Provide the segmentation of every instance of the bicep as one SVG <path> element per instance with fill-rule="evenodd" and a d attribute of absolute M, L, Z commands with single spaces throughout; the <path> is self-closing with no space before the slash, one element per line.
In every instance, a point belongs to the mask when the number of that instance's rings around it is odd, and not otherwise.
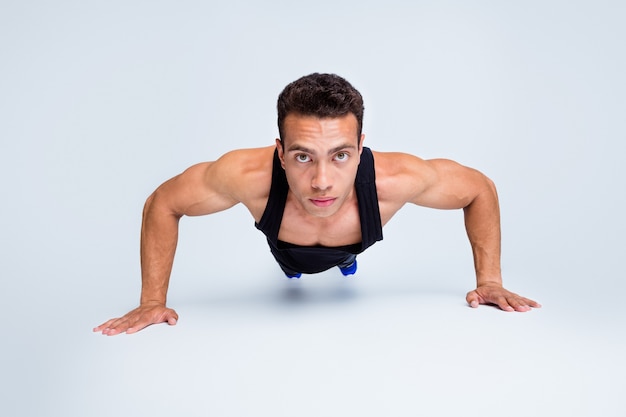
<path fill-rule="evenodd" d="M 164 183 L 155 191 L 151 197 L 158 206 L 178 216 L 197 216 L 215 213 L 229 208 L 240 202 L 233 195 L 228 180 L 228 176 L 218 162 L 205 162 L 193 166 Z"/>
<path fill-rule="evenodd" d="M 491 181 L 484 175 L 478 171 L 450 160 L 442 159 L 433 159 L 435 160 L 420 161 L 420 168 L 416 171 L 422 173 L 415 175 L 417 179 L 422 181 L 422 187 L 416 187 L 416 193 L 410 197 L 409 202 L 422 206 L 440 209 L 459 209 L 467 206 L 483 191 L 492 187 Z"/>

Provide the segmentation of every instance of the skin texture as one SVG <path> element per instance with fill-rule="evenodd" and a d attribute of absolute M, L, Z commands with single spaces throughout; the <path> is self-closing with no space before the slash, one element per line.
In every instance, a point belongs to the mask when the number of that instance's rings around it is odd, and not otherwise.
<path fill-rule="evenodd" d="M 359 217 L 354 185 L 364 138 L 357 135 L 357 121 L 353 114 L 337 118 L 321 118 L 291 114 L 285 120 L 283 141 L 276 139 L 276 146 L 232 151 L 215 161 L 198 164 L 161 185 L 147 200 L 144 208 L 141 237 L 142 292 L 139 306 L 122 317 L 109 320 L 92 330 L 107 335 L 130 334 L 156 323 L 177 324 L 178 314 L 166 306 L 167 291 L 178 238 L 178 222 L 183 215 L 192 216 L 206 215 L 225 210 L 239 203 L 245 205 L 255 220 L 259 221 L 267 203 L 271 181 L 273 151 L 277 150 L 290 187 L 278 239 L 298 245 L 342 246 L 361 242 Z M 474 308 L 482 304 L 497 305 L 501 310 L 522 312 L 541 306 L 534 301 L 513 293 L 503 288 L 500 266 L 500 220 L 497 193 L 493 182 L 479 172 L 449 160 L 424 160 L 408 154 L 374 152 L 377 190 L 383 226 L 407 203 L 439 209 L 463 209 L 466 229 L 473 250 L 477 287 L 467 294 L 466 301 Z"/>

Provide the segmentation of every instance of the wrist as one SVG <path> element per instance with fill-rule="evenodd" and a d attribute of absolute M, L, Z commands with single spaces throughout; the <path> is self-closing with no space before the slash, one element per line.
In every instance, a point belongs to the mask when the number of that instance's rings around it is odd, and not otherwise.
<path fill-rule="evenodd" d="M 166 304 L 165 300 L 158 299 L 154 298 L 146 298 L 142 297 L 140 301 L 140 306 L 165 306 Z"/>
<path fill-rule="evenodd" d="M 482 287 L 486 286 L 493 287 L 498 287 L 502 288 L 503 287 L 502 280 L 501 278 L 479 278 L 481 279 L 477 279 L 477 287 Z"/>

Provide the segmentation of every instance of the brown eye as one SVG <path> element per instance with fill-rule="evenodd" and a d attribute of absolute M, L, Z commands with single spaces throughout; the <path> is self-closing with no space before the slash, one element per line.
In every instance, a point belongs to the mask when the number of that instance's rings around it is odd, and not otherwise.
<path fill-rule="evenodd" d="M 338 161 L 343 161 L 347 160 L 349 156 L 348 153 L 344 152 L 340 152 L 336 154 L 335 159 Z"/>

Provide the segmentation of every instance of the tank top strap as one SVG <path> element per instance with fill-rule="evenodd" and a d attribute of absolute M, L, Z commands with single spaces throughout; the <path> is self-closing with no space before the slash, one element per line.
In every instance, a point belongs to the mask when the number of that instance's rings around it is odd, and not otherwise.
<path fill-rule="evenodd" d="M 267 203 L 265 210 L 259 222 L 255 223 L 255 227 L 264 233 L 270 242 L 276 245 L 286 203 L 289 188 L 287 181 L 286 176 L 279 159 L 277 150 L 274 150 L 271 186 Z"/>
<path fill-rule="evenodd" d="M 362 240 L 361 249 L 363 251 L 374 243 L 383 239 L 382 226 L 377 194 L 374 158 L 371 150 L 367 147 L 363 147 L 360 162 L 357 173 L 355 184 L 361 227 Z"/>

